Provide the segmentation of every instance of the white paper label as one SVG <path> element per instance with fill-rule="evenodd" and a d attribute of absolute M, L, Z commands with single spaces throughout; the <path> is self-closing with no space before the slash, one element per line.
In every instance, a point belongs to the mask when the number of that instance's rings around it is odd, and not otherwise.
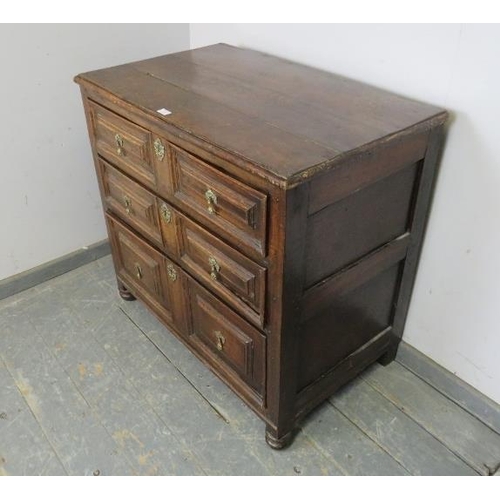
<path fill-rule="evenodd" d="M 165 108 L 160 108 L 162 109 L 158 109 L 157 112 L 162 115 L 165 116 L 172 114 L 173 113 L 169 110 Z"/>

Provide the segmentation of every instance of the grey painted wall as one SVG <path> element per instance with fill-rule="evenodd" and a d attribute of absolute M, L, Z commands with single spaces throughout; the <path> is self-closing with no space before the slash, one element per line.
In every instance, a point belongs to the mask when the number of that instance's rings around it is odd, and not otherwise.
<path fill-rule="evenodd" d="M 106 24 L 59 25 L 32 24 L 28 25 L 2 25 L 0 29 L 1 79 L 0 104 L 2 115 L 0 122 L 0 175 L 0 280 L 44 263 L 106 238 L 105 229 L 78 86 L 71 81 L 77 73 L 187 49 L 189 44 L 189 26 L 185 24 L 140 25 Z"/>

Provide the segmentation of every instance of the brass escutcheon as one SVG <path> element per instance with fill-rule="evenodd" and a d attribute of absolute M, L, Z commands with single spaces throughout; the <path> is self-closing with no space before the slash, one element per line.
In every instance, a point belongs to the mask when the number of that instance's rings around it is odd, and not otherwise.
<path fill-rule="evenodd" d="M 161 206 L 160 211 L 162 219 L 167 223 L 171 223 L 172 217 L 172 213 L 171 211 L 165 203 L 164 202 Z"/>
<path fill-rule="evenodd" d="M 156 138 L 153 144 L 155 154 L 159 161 L 163 161 L 165 154 L 165 146 L 164 146 L 159 138 Z"/>
<path fill-rule="evenodd" d="M 177 278 L 177 272 L 173 265 L 172 264 L 168 264 L 167 267 L 167 274 L 171 281 L 175 282 Z"/>

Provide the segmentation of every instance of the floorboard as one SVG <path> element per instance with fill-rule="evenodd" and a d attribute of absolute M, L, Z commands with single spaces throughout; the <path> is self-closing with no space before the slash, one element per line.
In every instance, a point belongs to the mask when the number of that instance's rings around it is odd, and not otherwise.
<path fill-rule="evenodd" d="M 2 360 L 0 360 L 0 475 L 63 475 L 67 474 L 59 459 L 14 381 Z"/>
<path fill-rule="evenodd" d="M 473 416 L 416 376 L 397 363 L 393 363 L 386 367 L 375 365 L 366 372 L 363 377 L 369 384 L 386 398 L 480 474 L 488 475 L 495 470 L 500 462 L 500 436 Z"/>
<path fill-rule="evenodd" d="M 291 447 L 279 452 L 270 449 L 264 442 L 264 423 L 223 383 L 158 322 L 140 302 L 123 302 L 117 294 L 112 260 L 108 256 L 0 302 L 0 475 L 409 475 L 449 475 L 496 474 L 500 460 L 500 437 L 491 422 L 485 424 L 446 395 L 443 388 L 433 387 L 400 364 L 373 367 L 307 417 Z"/>
<path fill-rule="evenodd" d="M 160 420 L 154 411 L 140 395 L 106 351 L 95 339 L 86 322 L 75 317 L 69 308 L 59 312 L 57 305 L 51 307 L 47 306 L 55 301 L 50 295 L 45 295 L 44 300 L 29 308 L 29 316 L 36 328 L 75 386 L 92 408 L 97 418 L 133 466 L 136 473 L 142 475 L 201 475 L 203 471 L 188 448 L 185 448 L 164 422 Z M 55 328 L 53 317 L 60 318 L 64 315 L 65 330 Z M 87 298 L 82 303 L 92 303 L 92 287 L 83 287 L 88 291 Z M 108 328 L 122 328 L 123 324 L 110 324 Z M 133 323 L 125 323 L 126 328 L 135 329 Z M 68 332 L 71 332 L 71 341 L 68 342 Z M 97 292 L 94 300 L 100 300 Z"/>
<path fill-rule="evenodd" d="M 500 406 L 441 366 L 431 361 L 421 353 L 409 345 L 403 342 L 398 350 L 397 361 L 407 369 L 414 373 L 420 378 L 422 378 L 433 387 L 490 427 L 495 433 L 500 433 Z"/>
<path fill-rule="evenodd" d="M 342 475 L 341 469 L 336 466 L 334 462 L 322 454 L 316 446 L 301 432 L 297 437 L 291 447 L 278 453 L 271 453 L 267 445 L 262 438 L 265 430 L 265 424 L 219 379 L 195 357 L 173 336 L 167 333 L 160 323 L 138 302 L 134 302 L 122 305 L 125 311 L 141 329 L 172 363 L 182 376 L 186 378 L 200 394 L 222 417 L 237 433 L 246 437 L 247 445 L 252 452 L 266 468 L 269 474 L 276 475 Z"/>
<path fill-rule="evenodd" d="M 109 355 L 118 363 L 127 378 L 151 406 L 158 415 L 180 439 L 184 446 L 191 450 L 198 460 L 205 473 L 212 475 L 224 475 L 228 473 L 239 475 L 266 475 L 266 468 L 249 449 L 246 436 L 235 432 L 179 372 L 139 330 L 129 328 L 130 320 L 123 312 L 117 309 L 110 314 L 107 321 L 98 326 L 96 331 Z"/>
<path fill-rule="evenodd" d="M 411 475 L 408 471 L 348 419 L 332 406 L 327 403 L 321 406 L 308 416 L 303 425 L 303 431 L 316 445 L 320 450 L 334 461 L 341 470 L 347 475 L 382 476 L 402 476 Z"/>
<path fill-rule="evenodd" d="M 0 336 L 0 348 L 1 356 L 16 385 L 68 474 L 75 475 L 131 475 L 136 472 L 117 447 L 113 440 L 100 423 L 92 408 L 74 385 L 68 375 L 49 351 L 41 338 L 36 332 L 25 314 L 20 314 Z M 23 456 L 17 458 L 24 460 Z"/>
<path fill-rule="evenodd" d="M 393 457 L 408 471 L 413 475 L 428 475 L 439 476 L 462 475 L 478 475 L 475 471 L 433 436 L 420 426 L 362 379 L 357 379 L 331 398 L 331 404 L 364 432 L 383 449 Z"/>

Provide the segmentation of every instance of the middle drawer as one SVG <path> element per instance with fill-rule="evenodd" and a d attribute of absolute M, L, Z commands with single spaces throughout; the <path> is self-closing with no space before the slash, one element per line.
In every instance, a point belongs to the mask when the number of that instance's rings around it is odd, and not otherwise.
<path fill-rule="evenodd" d="M 206 286 L 251 322 L 259 327 L 264 327 L 265 314 L 266 269 L 242 254 L 224 242 L 140 185 L 103 160 L 99 160 L 102 174 L 104 197 L 107 208 L 163 250 L 167 255 L 176 260 L 195 278 Z"/>

